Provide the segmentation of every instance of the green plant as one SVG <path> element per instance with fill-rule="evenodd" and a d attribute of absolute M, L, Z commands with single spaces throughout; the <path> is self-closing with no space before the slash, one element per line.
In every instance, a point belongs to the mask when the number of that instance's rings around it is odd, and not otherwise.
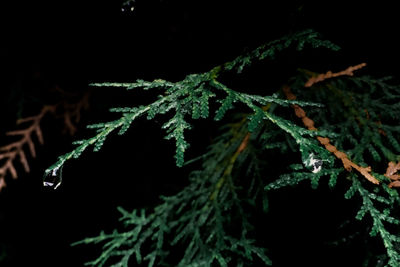
<path fill-rule="evenodd" d="M 227 73 L 240 73 L 255 62 L 274 58 L 279 53 L 295 48 L 300 51 L 306 46 L 338 50 L 338 46 L 320 38 L 319 34 L 310 29 L 270 42 L 213 69 L 204 73 L 187 75 L 182 81 L 174 82 L 162 80 L 147 81 L 139 80 L 134 83 L 95 83 L 90 86 L 111 87 L 122 87 L 130 90 L 138 88 L 160 91 L 158 98 L 150 104 L 136 107 L 120 107 L 109 110 L 122 115 L 114 121 L 88 125 L 97 132 L 93 137 L 75 142 L 77 146 L 74 150 L 60 157 L 57 162 L 45 171 L 45 178 L 60 176 L 63 165 L 72 158 L 79 158 L 88 147 L 93 146 L 94 151 L 100 150 L 108 135 L 115 131 L 123 135 L 134 121 L 144 116 L 149 120 L 161 115 L 163 119 L 171 114 L 162 127 L 167 132 L 166 139 L 173 139 L 176 144 L 176 165 L 181 167 L 200 160 L 202 168 L 191 172 L 188 185 L 175 195 L 162 197 L 160 203 L 152 211 L 138 210 L 128 212 L 120 208 L 126 231 L 107 233 L 80 241 L 74 244 L 103 243 L 103 250 L 99 257 L 88 264 L 98 266 L 127 266 L 132 257 L 139 263 L 146 262 L 148 266 L 161 265 L 192 266 L 239 266 L 259 264 L 272 265 L 266 249 L 260 245 L 255 237 L 252 213 L 262 210 L 268 211 L 267 195 L 270 191 L 309 180 L 313 188 L 317 188 L 322 178 L 329 178 L 329 186 L 334 188 L 338 179 L 347 179 L 349 188 L 345 198 L 360 197 L 361 207 L 355 218 L 361 220 L 367 215 L 372 218 L 371 236 L 379 235 L 386 249 L 384 257 L 389 266 L 399 266 L 400 258 L 399 239 L 395 230 L 391 233 L 387 224 L 399 225 L 399 221 L 392 214 L 395 206 L 400 203 L 399 195 L 394 187 L 398 186 L 398 166 L 394 162 L 399 161 L 399 108 L 400 88 L 389 84 L 387 79 L 374 79 L 367 76 L 353 77 L 353 72 L 365 65 L 359 65 L 338 73 L 317 74 L 302 70 L 281 89 L 269 96 L 253 95 L 235 90 L 220 81 L 219 77 Z M 189 146 L 184 133 L 191 129 L 194 120 L 210 118 L 213 111 L 215 121 L 222 120 L 228 112 L 236 115 L 229 118 L 205 154 L 193 160 L 185 162 L 184 155 Z M 274 162 L 265 159 L 275 154 L 291 154 L 298 162 L 284 165 L 280 170 L 274 169 Z M 183 251 L 178 260 L 170 255 L 171 250 L 175 247 Z M 378 173 L 390 162 L 385 174 Z M 218 106 L 216 110 L 211 110 L 214 105 Z"/>

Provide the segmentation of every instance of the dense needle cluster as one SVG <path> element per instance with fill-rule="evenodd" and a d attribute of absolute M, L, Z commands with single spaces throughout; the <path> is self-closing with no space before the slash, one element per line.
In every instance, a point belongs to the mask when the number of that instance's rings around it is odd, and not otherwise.
<path fill-rule="evenodd" d="M 184 133 L 192 128 L 193 120 L 212 118 L 220 121 L 227 113 L 236 114 L 234 121 L 225 125 L 206 153 L 195 160 L 202 162 L 202 169 L 191 171 L 189 184 L 175 195 L 162 197 L 159 204 L 152 210 L 136 210 L 128 212 L 120 208 L 126 229 L 85 239 L 76 243 L 104 243 L 100 256 L 88 264 L 96 266 L 127 266 L 130 261 L 155 266 L 171 265 L 176 266 L 239 266 L 269 265 L 273 263 L 268 256 L 268 248 L 261 247 L 256 238 L 252 213 L 260 209 L 268 212 L 267 196 L 269 192 L 287 186 L 294 186 L 305 180 L 310 181 L 313 188 L 317 188 L 321 179 L 327 178 L 329 186 L 334 188 L 338 179 L 347 179 L 349 188 L 345 198 L 359 197 L 360 207 L 355 219 L 372 218 L 371 235 L 380 237 L 385 247 L 385 254 L 378 257 L 385 260 L 390 267 L 399 266 L 400 252 L 398 232 L 389 232 L 390 224 L 398 225 L 399 221 L 392 212 L 400 205 L 400 199 L 396 189 L 399 185 L 398 166 L 400 147 L 399 141 L 400 88 L 389 84 L 387 79 L 376 79 L 366 76 L 357 77 L 352 73 L 366 65 L 361 64 L 337 73 L 318 74 L 302 70 L 272 95 L 265 96 L 249 94 L 235 90 L 220 81 L 219 76 L 227 72 L 239 74 L 247 67 L 258 61 L 274 58 L 277 54 L 293 48 L 300 50 L 307 46 L 338 50 L 337 46 L 321 38 L 316 32 L 308 30 L 270 42 L 213 69 L 204 73 L 187 75 L 182 81 L 174 82 L 162 80 L 147 81 L 139 80 L 134 83 L 96 83 L 91 86 L 118 87 L 157 91 L 158 96 L 152 103 L 135 107 L 117 107 L 109 111 L 120 114 L 116 120 L 90 125 L 96 132 L 93 137 L 75 142 L 77 146 L 74 150 L 60 157 L 56 163 L 46 170 L 46 175 L 60 169 L 70 158 L 79 158 L 88 147 L 93 146 L 94 151 L 99 151 L 111 132 L 124 134 L 134 121 L 142 117 L 151 120 L 160 115 L 167 119 L 162 127 L 166 132 L 166 138 L 176 142 L 176 166 L 190 165 L 192 161 L 185 162 L 184 155 L 189 145 Z M 298 152 L 297 163 L 290 163 L 276 175 L 274 167 L 263 155 L 284 154 Z"/>

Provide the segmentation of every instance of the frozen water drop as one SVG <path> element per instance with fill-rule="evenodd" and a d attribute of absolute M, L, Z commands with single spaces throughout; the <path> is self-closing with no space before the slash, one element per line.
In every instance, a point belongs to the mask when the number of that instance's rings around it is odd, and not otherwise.
<path fill-rule="evenodd" d="M 43 185 L 47 187 L 47 186 L 50 187 L 51 187 L 55 184 L 51 182 L 47 182 L 45 181 L 44 180 Z"/>
<path fill-rule="evenodd" d="M 60 167 L 56 167 L 58 168 L 54 168 L 52 171 L 52 176 L 57 176 L 57 171 L 58 171 Z"/>
<path fill-rule="evenodd" d="M 313 170 L 312 171 L 313 173 L 317 173 L 321 171 L 322 167 L 322 160 L 316 160 L 313 166 Z"/>
<path fill-rule="evenodd" d="M 313 153 L 311 153 L 308 158 L 305 162 L 305 165 L 308 167 L 312 167 L 312 171 L 313 173 L 317 173 L 321 171 L 323 163 L 323 160 L 322 160 L 315 158 Z"/>
<path fill-rule="evenodd" d="M 135 2 L 137 1 L 133 0 L 129 0 L 125 1 L 122 5 L 121 11 L 124 12 L 133 12 L 135 9 Z"/>
<path fill-rule="evenodd" d="M 54 168 L 52 171 L 45 174 L 43 181 L 43 186 L 46 187 L 52 188 L 55 190 L 61 185 L 62 181 L 62 167 L 56 167 L 58 168 Z"/>

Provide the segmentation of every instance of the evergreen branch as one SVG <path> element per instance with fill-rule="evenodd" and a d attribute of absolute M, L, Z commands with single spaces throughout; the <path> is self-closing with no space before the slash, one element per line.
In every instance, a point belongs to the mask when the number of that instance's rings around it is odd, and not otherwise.
<path fill-rule="evenodd" d="M 345 153 L 340 151 L 334 146 L 330 142 L 329 138 L 318 136 L 317 138 L 320 143 L 330 152 L 334 154 L 337 158 L 341 160 L 344 168 L 348 171 L 351 171 L 353 167 L 356 170 L 372 183 L 379 184 L 379 180 L 374 177 L 371 173 L 371 167 L 362 167 L 351 161 Z M 308 129 L 314 131 L 318 129 L 314 127 L 314 121 L 306 116 L 306 112 L 302 108 L 297 105 L 293 105 L 293 108 L 295 111 L 296 116 L 300 118 Z M 283 87 L 283 91 L 288 99 L 291 100 L 296 99 L 296 97 L 291 91 L 290 86 Z"/>
<path fill-rule="evenodd" d="M 306 80 L 302 77 L 297 77 L 295 83 L 304 101 L 298 101 L 288 85 L 282 89 L 288 99 L 278 99 L 276 95 L 268 96 L 251 95 L 233 90 L 218 80 L 220 74 L 230 71 L 241 72 L 256 61 L 274 57 L 276 53 L 295 45 L 300 49 L 306 44 L 337 49 L 332 43 L 319 39 L 317 33 L 306 31 L 261 46 L 231 61 L 216 67 L 205 73 L 187 75 L 183 80 L 176 82 L 157 80 L 151 82 L 139 80 L 133 83 L 96 83 L 92 86 L 111 86 L 128 88 L 161 89 L 163 93 L 157 100 L 147 106 L 116 108 L 110 111 L 122 113 L 122 117 L 113 122 L 96 124 L 89 127 L 97 130 L 97 136 L 76 142 L 79 146 L 46 171 L 52 173 L 57 172 L 68 159 L 79 156 L 90 144 L 98 151 L 109 133 L 120 128 L 119 134 L 125 133 L 135 119 L 146 116 L 149 120 L 160 114 L 173 113 L 162 127 L 167 131 L 166 138 L 175 140 L 176 146 L 175 158 L 178 166 L 184 165 L 184 154 L 189 144 L 184 135 L 191 126 L 191 120 L 210 117 L 211 99 L 219 104 L 214 119 L 219 120 L 238 104 L 253 112 L 239 123 L 227 125 L 230 132 L 217 139 L 208 152 L 199 158 L 203 160 L 203 169 L 191 173 L 189 185 L 175 195 L 162 198 L 162 202 L 150 214 L 138 216 L 136 210 L 132 213 L 123 211 L 122 219 L 129 230 L 87 239 L 81 243 L 104 243 L 103 254 L 90 264 L 103 266 L 115 259 L 115 266 L 127 266 L 130 256 L 135 256 L 138 263 L 147 262 L 148 266 L 170 264 L 169 255 L 172 247 L 183 248 L 182 256 L 176 266 L 240 266 L 258 256 L 265 265 L 271 263 L 264 250 L 255 245 L 255 241 L 248 237 L 252 227 L 246 207 L 257 199 L 257 186 L 269 190 L 297 184 L 303 180 L 310 180 L 312 187 L 316 189 L 322 176 L 330 176 L 329 185 L 334 188 L 339 173 L 355 170 L 351 175 L 353 184 L 345 197 L 358 193 L 364 201 L 356 218 L 361 219 L 368 213 L 373 219 L 372 234 L 379 234 L 383 241 L 391 266 L 396 266 L 400 260 L 398 249 L 399 238 L 385 229 L 385 223 L 399 224 L 398 219 L 390 215 L 390 210 L 400 199 L 396 191 L 391 188 L 400 186 L 396 152 L 400 153 L 398 118 L 400 106 L 397 102 L 400 92 L 398 87 L 387 85 L 384 79 L 374 80 L 367 77 L 353 78 L 354 71 L 364 67 L 365 63 L 350 67 L 341 72 L 320 74 Z M 294 151 L 301 151 L 302 163 L 289 166 L 293 173 L 280 175 L 278 179 L 264 187 L 264 181 L 254 174 L 244 191 L 241 186 L 247 182 L 238 179 L 240 169 L 249 167 L 245 175 L 257 170 L 261 164 L 248 162 L 258 158 L 253 148 L 256 142 L 264 143 L 263 149 L 277 149 L 281 152 L 290 148 Z M 377 163 L 385 158 L 390 161 L 385 176 L 372 172 L 372 167 L 364 167 L 364 153 Z M 270 106 L 292 106 L 296 116 L 301 119 L 305 127 L 301 127 L 279 115 L 280 109 L 269 109 Z M 370 192 L 362 186 L 361 176 L 374 184 L 383 184 Z M 325 109 L 311 110 L 308 117 L 302 106 L 320 107 L 324 106 L 313 102 L 324 103 Z M 329 78 L 342 77 L 324 85 L 325 90 L 314 90 L 322 88 L 315 85 Z M 341 160 L 343 167 L 334 168 L 335 157 Z M 319 132 L 310 116 L 321 125 Z M 346 149 L 347 142 L 354 145 L 354 149 Z M 328 166 L 321 168 L 326 161 Z M 164 240 L 173 240 L 169 244 Z M 314 92 L 316 97 L 309 97 Z"/>
<path fill-rule="evenodd" d="M 132 83 L 123 83 L 113 82 L 93 83 L 89 84 L 90 86 L 97 87 L 120 87 L 125 88 L 128 90 L 134 89 L 136 88 L 140 88 L 144 90 L 147 90 L 155 88 L 159 89 L 168 88 L 174 87 L 176 85 L 174 83 L 166 81 L 161 79 L 157 79 L 151 82 L 146 81 L 139 79 L 136 82 Z"/>
<path fill-rule="evenodd" d="M 233 185 L 232 172 L 228 177 L 225 171 L 231 169 L 233 156 L 243 152 L 248 145 L 250 134 L 247 132 L 246 120 L 239 122 L 237 131 L 228 131 L 224 134 L 211 146 L 203 165 L 203 170 L 192 172 L 190 176 L 190 184 L 174 196 L 162 197 L 162 203 L 154 208 L 153 213 L 146 215 L 143 210 L 139 216 L 137 211 L 127 212 L 121 209 L 122 215 L 121 219 L 130 229 L 124 232 L 115 231 L 110 234 L 100 233 L 99 237 L 87 238 L 73 244 L 103 243 L 103 252 L 97 259 L 86 264 L 94 266 L 104 266 L 113 260 L 117 262 L 116 266 L 126 266 L 130 258 L 135 258 L 139 264 L 146 260 L 148 266 L 158 266 L 168 264 L 168 256 L 170 252 L 170 246 L 177 246 L 182 247 L 184 251 L 182 257 L 175 266 L 212 266 L 216 264 L 220 266 L 226 266 L 240 262 L 252 261 L 255 255 L 265 264 L 270 265 L 271 261 L 265 254 L 265 249 L 256 246 L 248 236 L 248 232 L 253 227 L 247 219 L 248 215 L 242 206 L 246 203 L 239 197 L 238 188 Z M 208 197 L 216 188 L 220 180 L 226 174 L 224 184 L 229 184 L 229 187 L 221 185 L 212 199 Z M 238 216 L 242 219 L 242 223 L 236 223 L 234 228 L 232 223 Z M 240 233 L 237 237 L 237 225 L 240 225 Z M 143 246 L 149 247 L 146 251 L 142 250 Z M 238 156 L 234 157 L 237 164 Z M 245 133 L 245 139 L 240 138 Z M 165 240 L 171 240 L 168 244 Z"/>
<path fill-rule="evenodd" d="M 45 171 L 46 174 L 58 169 L 68 160 L 72 158 L 78 158 L 89 145 L 95 144 L 95 151 L 99 150 L 108 135 L 116 129 L 121 127 L 120 135 L 122 134 L 129 128 L 131 123 L 138 117 L 146 113 L 148 114 L 147 118 L 152 119 L 158 114 L 163 114 L 174 108 L 176 112 L 172 119 L 162 127 L 167 130 L 167 139 L 175 139 L 176 145 L 176 152 L 175 156 L 177 166 L 182 166 L 184 163 L 184 153 L 188 146 L 184 138 L 184 131 L 191 128 L 185 117 L 191 115 L 192 119 L 207 118 L 209 115 L 209 99 L 216 96 L 212 89 L 222 89 L 229 94 L 217 112 L 215 118 L 217 120 L 221 119 L 228 110 L 233 107 L 234 103 L 239 100 L 255 110 L 259 109 L 256 104 L 275 103 L 281 105 L 288 105 L 292 102 L 285 100 L 281 100 L 274 97 L 267 97 L 255 96 L 224 89 L 227 87 L 216 81 L 216 79 L 222 70 L 228 71 L 239 66 L 240 71 L 253 58 L 259 60 L 271 57 L 277 52 L 289 47 L 293 43 L 297 42 L 300 50 L 307 42 L 316 48 L 320 46 L 335 49 L 338 47 L 327 41 L 320 40 L 318 34 L 310 30 L 286 37 L 278 41 L 271 42 L 261 46 L 245 56 L 240 56 L 231 62 L 216 67 L 209 71 L 204 73 L 187 75 L 184 80 L 175 83 L 162 80 L 155 80 L 151 82 L 140 80 L 134 83 L 95 83 L 90 85 L 95 86 L 104 86 L 123 87 L 128 89 L 139 88 L 146 90 L 154 88 L 161 88 L 166 90 L 166 94 L 148 106 L 135 108 L 121 108 L 113 109 L 110 111 L 125 112 L 123 117 L 113 122 L 96 124 L 91 126 L 91 128 L 97 128 L 98 134 L 91 138 L 76 142 L 79 146 L 71 152 L 59 157 L 59 160 Z M 320 105 L 310 102 L 295 102 L 298 104 L 315 106 Z M 259 121 L 261 119 L 260 112 L 256 113 Z M 291 124 L 284 126 L 290 129 Z M 282 125 L 281 119 L 276 121 Z M 252 123 L 252 127 L 258 123 Z"/>
<path fill-rule="evenodd" d="M 246 263 L 254 264 L 254 255 L 267 265 L 272 264 L 264 250 L 256 245 L 256 241 L 249 238 L 252 227 L 248 206 L 268 208 L 264 193 L 261 206 L 254 203 L 260 199 L 258 189 L 272 190 L 310 180 L 313 188 L 317 187 L 321 178 L 325 176 L 330 177 L 329 186 L 334 187 L 338 177 L 344 171 L 357 170 L 352 175 L 352 185 L 345 197 L 350 197 L 356 193 L 362 197 L 363 203 L 355 218 L 362 219 L 367 213 L 373 218 L 372 235 L 379 234 L 383 240 L 391 267 L 396 266 L 400 259 L 397 247 L 400 239 L 386 230 L 384 223 L 399 224 L 398 219 L 390 215 L 390 210 L 400 199 L 396 191 L 390 188 L 400 186 L 398 171 L 400 167 L 395 164 L 396 151 L 400 153 L 400 144 L 397 140 L 400 132 L 400 127 L 386 124 L 399 121 L 400 104 L 393 102 L 399 98 L 400 90 L 395 87 L 387 86 L 384 80 L 373 80 L 366 77 L 358 79 L 352 77 L 355 71 L 364 67 L 365 63 L 350 67 L 340 72 L 315 75 L 305 81 L 303 77 L 296 77 L 295 84 L 301 89 L 300 94 L 310 95 L 319 88 L 316 84 L 331 78 L 346 76 L 346 78 L 335 79 L 325 86 L 327 90 L 317 90 L 316 97 L 299 97 L 305 101 L 298 101 L 288 85 L 282 89 L 287 99 L 278 99 L 276 95 L 268 96 L 252 95 L 236 91 L 219 81 L 219 76 L 226 72 L 241 72 L 256 61 L 274 58 L 277 53 L 295 45 L 300 51 L 305 44 L 337 50 L 337 46 L 323 40 L 314 31 L 304 31 L 263 45 L 207 72 L 187 75 L 183 80 L 176 82 L 161 80 L 147 81 L 141 80 L 131 83 L 95 83 L 91 86 L 122 87 L 128 89 L 140 88 L 144 90 L 156 89 L 162 91 L 157 100 L 146 106 L 113 108 L 109 111 L 122 113 L 121 117 L 114 121 L 89 126 L 97 131 L 95 136 L 75 143 L 79 146 L 71 152 L 59 158 L 58 162 L 46 170 L 46 174 L 58 174 L 66 160 L 79 157 L 86 148 L 93 145 L 95 152 L 99 150 L 109 134 L 119 129 L 119 134 L 124 134 L 136 119 L 145 116 L 150 120 L 161 114 L 172 113 L 162 126 L 166 131 L 166 139 L 174 139 L 176 146 L 175 156 L 178 167 L 184 165 L 184 154 L 189 145 L 185 138 L 186 130 L 191 129 L 191 121 L 209 117 L 212 99 L 218 104 L 214 119 L 220 120 L 238 104 L 252 111 L 239 123 L 228 125 L 229 130 L 217 138 L 207 153 L 200 157 L 203 162 L 202 169 L 191 173 L 188 185 L 175 195 L 161 198 L 161 202 L 151 213 L 122 211 L 122 220 L 128 229 L 121 232 L 115 231 L 110 234 L 101 233 L 98 237 L 88 238 L 77 243 L 103 243 L 103 253 L 89 265 L 104 266 L 115 262 L 114 266 L 126 266 L 133 256 L 138 264 L 145 262 L 150 266 L 171 264 L 177 266 L 241 266 Z M 277 149 L 281 152 L 289 147 L 301 153 L 302 164 L 290 164 L 291 174 L 279 174 L 279 178 L 265 186 L 259 168 L 269 163 L 259 162 L 254 147 L 262 143 L 264 149 Z M 371 167 L 364 167 L 363 156 L 365 152 L 377 163 L 385 157 L 390 160 L 385 176 L 373 173 Z M 299 126 L 279 114 L 271 107 L 292 106 L 297 117 L 301 119 L 305 127 Z M 383 183 L 382 187 L 374 187 L 374 192 L 369 192 L 357 178 L 357 174 L 375 184 Z M 182 251 L 177 262 L 171 262 L 171 247 Z M 240 170 L 248 167 L 246 174 L 250 181 L 240 178 Z M 341 160 L 344 168 L 334 168 L 335 157 Z M 304 106 L 327 108 L 311 110 L 308 118 Z M 311 118 L 324 124 L 319 132 Z M 354 145 L 354 149 L 347 149 L 341 145 L 347 141 Z M 335 144 L 327 137 L 336 136 Z M 368 84 L 368 88 L 361 90 L 363 84 Z M 353 82 L 357 87 L 348 88 Z M 375 99 L 375 94 L 384 96 Z M 382 115 L 381 109 L 388 113 Z M 384 183 L 390 181 L 389 187 Z"/>
<path fill-rule="evenodd" d="M 398 114 L 400 110 L 393 104 L 396 98 L 400 93 L 399 87 L 384 83 L 389 79 L 373 79 L 367 76 L 365 77 L 355 77 L 335 80 L 324 86 L 324 90 L 320 87 L 309 90 L 302 90 L 304 82 L 299 79 L 292 86 L 292 88 L 299 88 L 298 94 L 300 94 L 306 99 L 312 95 L 312 99 L 324 102 L 329 109 L 325 109 L 320 112 L 314 114 L 313 118 L 324 123 L 324 128 L 332 132 L 340 131 L 335 141 L 338 147 L 342 146 L 353 159 L 353 160 L 364 166 L 364 155 L 370 154 L 374 161 L 378 162 L 385 158 L 389 161 L 398 161 L 400 156 L 395 154 L 395 152 L 400 153 L 400 146 L 397 140 L 400 133 L 399 127 L 387 125 L 388 122 L 392 124 L 398 122 Z M 353 149 L 349 147 L 349 144 L 353 145 Z M 371 100 L 371 94 L 375 97 Z M 328 117 L 332 119 L 327 120 Z"/>
<path fill-rule="evenodd" d="M 236 69 L 237 73 L 241 73 L 245 67 L 249 66 L 256 60 L 263 60 L 267 58 L 273 59 L 277 53 L 283 50 L 288 48 L 294 44 L 296 44 L 299 51 L 303 49 L 306 44 L 310 44 L 313 48 L 324 47 L 336 51 L 340 49 L 337 45 L 334 44 L 329 41 L 321 39 L 318 33 L 312 30 L 304 30 L 306 31 L 299 32 L 295 34 L 286 36 L 280 39 L 272 41 L 261 46 L 245 54 L 238 57 L 232 61 L 224 64 L 223 68 L 227 70 L 231 70 Z"/>
<path fill-rule="evenodd" d="M 307 135 L 313 136 L 313 128 L 311 127 L 308 129 L 309 131 L 303 129 L 299 127 L 293 123 L 280 117 L 268 112 L 254 103 L 254 98 L 250 97 L 243 93 L 236 92 L 230 89 L 223 84 L 213 79 L 211 85 L 226 92 L 229 96 L 246 105 L 256 113 L 250 117 L 249 130 L 250 132 L 257 128 L 265 118 L 271 122 L 276 125 L 284 131 L 291 135 L 298 145 L 299 145 L 304 165 L 308 167 L 312 167 L 312 163 L 310 166 L 309 160 L 313 157 L 314 153 L 319 154 L 324 154 L 327 159 L 328 158 L 325 151 L 321 149 L 318 145 L 314 144 L 311 139 L 303 137 Z M 308 102 L 297 102 L 300 103 L 311 104 Z M 289 99 L 289 101 L 293 101 L 295 99 Z M 329 159 L 326 160 L 330 162 L 333 161 Z M 313 124 L 312 120 L 307 120 L 309 121 Z"/>
<path fill-rule="evenodd" d="M 327 106 L 333 115 L 328 115 L 323 112 L 316 113 L 318 118 L 324 122 L 328 130 L 332 131 L 333 127 L 329 126 L 334 122 L 326 120 L 326 117 L 335 118 L 340 118 L 344 115 L 345 120 L 343 124 L 335 123 L 340 130 L 338 141 L 340 145 L 346 137 L 356 146 L 350 153 L 354 153 L 357 160 L 362 162 L 362 153 L 367 150 L 376 161 L 380 161 L 380 156 L 374 146 L 379 147 L 387 159 L 395 158 L 393 152 L 385 147 L 381 137 L 385 137 L 395 151 L 398 143 L 394 135 L 399 133 L 398 127 L 386 125 L 381 122 L 381 118 L 378 112 L 382 110 L 391 110 L 383 116 L 391 115 L 392 122 L 399 120 L 394 114 L 398 111 L 392 111 L 391 107 L 383 101 L 393 101 L 392 97 L 400 94 L 398 87 L 388 85 L 379 80 L 374 80 L 367 78 L 354 78 L 348 79 L 367 93 L 357 94 L 344 81 L 339 79 L 335 81 L 334 85 L 330 84 L 325 86 L 335 94 L 324 94 L 324 90 L 314 90 L 320 94 L 312 98 L 322 102 L 320 95 L 327 96 Z M 380 234 L 384 244 L 389 261 L 389 266 L 398 266 L 399 259 L 399 240 L 397 236 L 388 232 L 385 228 L 383 222 L 399 224 L 399 220 L 389 215 L 394 203 L 398 203 L 398 193 L 390 188 L 399 185 L 397 172 L 399 168 L 397 164 L 393 162 L 389 163 L 385 176 L 371 172 L 371 167 L 361 167 L 351 162 L 347 162 L 350 167 L 356 169 L 364 178 L 369 174 L 384 186 L 374 188 L 374 193 L 368 192 L 356 178 L 353 173 L 352 177 L 353 185 L 345 196 L 349 199 L 356 191 L 363 197 L 363 205 L 355 218 L 362 219 L 365 214 L 369 213 L 373 219 L 372 235 Z M 312 174 L 294 172 L 287 175 L 283 175 L 277 180 L 266 187 L 267 190 L 279 188 L 286 185 L 295 185 L 305 179 L 314 179 Z M 342 160 L 344 166 L 343 158 L 346 154 L 340 152 L 336 147 L 330 144 L 330 139 L 318 136 L 318 140 L 329 151 Z M 296 116 L 302 119 L 307 128 L 315 130 L 314 123 L 302 109 L 293 105 Z M 288 99 L 297 99 L 288 86 L 285 93 Z M 339 97 L 343 102 L 343 106 L 328 103 L 339 103 L 333 96 Z M 382 211 L 377 208 L 382 205 L 390 205 Z M 370 101 L 371 92 L 376 92 L 374 100 Z M 380 191 L 386 192 L 389 197 L 378 195 Z M 376 94 L 383 92 L 385 96 L 378 98 Z M 390 179 L 391 183 L 387 186 L 383 182 Z M 299 82 L 297 87 L 301 88 L 305 83 Z M 371 90 L 367 91 L 363 83 L 367 84 Z M 374 206 L 373 201 L 379 202 L 379 206 Z M 354 133 L 348 130 L 354 128 Z M 360 135 L 361 138 L 355 137 Z"/>
<path fill-rule="evenodd" d="M 88 128 L 97 129 L 98 133 L 94 136 L 88 139 L 76 141 L 75 140 L 74 144 L 78 145 L 74 150 L 64 155 L 59 157 L 58 161 L 48 168 L 45 172 L 45 176 L 51 173 L 57 172 L 64 164 L 68 160 L 72 158 L 77 158 L 85 151 L 88 146 L 94 145 L 94 151 L 99 151 L 101 148 L 107 136 L 112 132 L 120 127 L 123 134 L 129 126 L 136 118 L 141 116 L 145 114 L 150 110 L 153 105 L 158 105 L 166 100 L 164 98 L 155 102 L 151 105 L 141 107 L 136 109 L 132 109 L 128 112 L 124 113 L 120 119 L 104 123 L 89 125 Z"/>
<path fill-rule="evenodd" d="M 361 196 L 363 203 L 356 217 L 356 218 L 360 220 L 364 217 L 366 213 L 369 213 L 373 221 L 373 226 L 370 235 L 373 236 L 379 234 L 383 241 L 387 254 L 389 258 L 388 265 L 392 267 L 397 267 L 400 261 L 400 252 L 396 246 L 398 246 L 400 242 L 400 238 L 394 234 L 390 234 L 384 225 L 384 222 L 399 225 L 399 221 L 389 216 L 386 212 L 382 212 L 377 209 L 374 205 L 373 201 L 376 197 L 363 187 L 360 181 L 353 175 L 351 181 L 352 179 L 352 185 L 345 195 L 347 199 L 351 198 L 356 192 Z"/>
<path fill-rule="evenodd" d="M 284 174 L 274 181 L 268 184 L 264 189 L 267 191 L 276 190 L 284 187 L 291 186 L 296 186 L 301 182 L 305 180 L 310 180 L 313 189 L 316 189 L 318 185 L 320 179 L 325 176 L 329 176 L 330 178 L 329 184 L 331 188 L 336 184 L 336 180 L 338 176 L 342 171 L 342 169 L 336 168 L 325 168 L 320 171 L 316 172 L 295 172 Z"/>

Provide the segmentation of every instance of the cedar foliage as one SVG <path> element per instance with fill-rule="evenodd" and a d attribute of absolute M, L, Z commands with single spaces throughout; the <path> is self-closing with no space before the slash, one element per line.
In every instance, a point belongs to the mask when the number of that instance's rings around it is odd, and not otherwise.
<path fill-rule="evenodd" d="M 252 214 L 261 210 L 268 212 L 268 195 L 271 191 L 309 181 L 312 187 L 317 189 L 320 183 L 327 183 L 334 189 L 338 179 L 347 180 L 348 190 L 344 197 L 356 201 L 360 207 L 354 218 L 369 222 L 370 235 L 379 237 L 384 246 L 384 254 L 366 259 L 366 263 L 375 266 L 383 259 L 388 266 L 400 266 L 400 250 L 398 232 L 399 221 L 395 213 L 400 201 L 397 190 L 400 146 L 399 105 L 400 87 L 392 85 L 389 78 L 377 79 L 367 76 L 355 77 L 353 72 L 365 65 L 359 65 L 338 73 L 317 74 L 303 69 L 272 95 L 254 95 L 235 90 L 218 80 L 222 74 L 229 73 L 239 75 L 246 68 L 259 61 L 273 59 L 277 54 L 294 49 L 301 50 L 305 47 L 339 50 L 338 46 L 324 39 L 317 33 L 310 29 L 265 44 L 207 72 L 187 75 L 183 80 L 175 82 L 160 80 L 149 81 L 139 80 L 133 83 L 95 83 L 90 85 L 97 87 L 121 87 L 130 90 L 155 90 L 159 96 L 152 102 L 138 107 L 117 107 L 110 110 L 119 116 L 116 120 L 89 125 L 96 132 L 92 137 L 74 142 L 77 148 L 59 157 L 58 161 L 45 171 L 45 177 L 61 175 L 61 169 L 68 160 L 81 157 L 83 152 L 90 147 L 99 152 L 110 133 L 125 134 L 134 121 L 144 117 L 150 120 L 159 117 L 164 120 L 165 138 L 174 141 L 176 145 L 176 166 L 189 166 L 200 162 L 200 169 L 190 172 L 188 185 L 175 195 L 161 197 L 159 204 L 152 209 L 127 211 L 119 207 L 125 230 L 105 233 L 79 241 L 74 244 L 102 244 L 100 256 L 87 264 L 94 266 L 126 266 L 133 262 L 150 266 L 257 266 L 273 264 L 268 254 L 268 248 L 263 247 L 257 239 Z M 184 156 L 190 141 L 184 136 L 192 127 L 193 121 L 210 117 L 217 121 L 224 119 L 224 125 L 205 153 L 194 160 L 186 161 Z M 297 162 L 289 165 L 278 173 L 271 172 L 275 167 L 264 155 L 297 153 Z M 178 257 L 170 254 L 172 250 L 181 252 Z M 240 112 L 244 107 L 248 113 Z"/>

